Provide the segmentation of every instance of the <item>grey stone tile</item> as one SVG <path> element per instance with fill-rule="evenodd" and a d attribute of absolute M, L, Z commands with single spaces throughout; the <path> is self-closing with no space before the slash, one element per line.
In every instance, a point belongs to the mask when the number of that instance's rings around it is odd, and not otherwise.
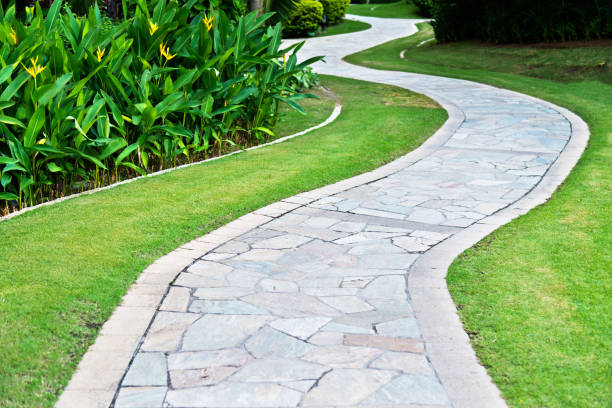
<path fill-rule="evenodd" d="M 216 408 L 240 408 L 263 407 L 293 407 L 298 405 L 302 396 L 300 392 L 276 384 L 268 383 L 239 383 L 225 382 L 221 384 L 209 387 L 199 387 L 176 390 L 170 390 L 167 395 L 166 402 L 171 406 L 191 408 L 205 407 Z"/>
<path fill-rule="evenodd" d="M 124 387 L 120 389 L 114 406 L 117 408 L 161 408 L 167 391 L 167 387 L 163 387 Z"/>
<path fill-rule="evenodd" d="M 268 358 L 256 359 L 251 361 L 240 369 L 237 373 L 230 378 L 230 381 L 241 382 L 270 382 L 279 383 L 291 381 L 310 380 L 316 380 L 322 376 L 329 368 L 322 365 L 297 359 Z"/>
<path fill-rule="evenodd" d="M 444 389 L 436 377 L 413 374 L 405 374 L 394 379 L 389 383 L 380 388 L 376 393 L 364 401 L 364 404 L 437 404 L 442 405 L 450 402 Z"/>
<path fill-rule="evenodd" d="M 267 322 L 273 318 L 270 316 L 248 315 L 205 315 L 188 328 L 184 335 L 182 349 L 184 351 L 190 351 L 213 350 L 234 347 L 240 344 L 248 337 L 255 332 Z"/>
<path fill-rule="evenodd" d="M 166 359 L 163 353 L 152 352 L 150 353 L 144 353 L 140 352 L 135 357 L 122 383 L 122 386 L 167 386 L 167 368 Z"/>
<path fill-rule="evenodd" d="M 264 327 L 248 339 L 245 345 L 250 354 L 257 358 L 271 357 L 278 358 L 295 358 L 300 357 L 314 348 L 314 346 L 296 338 L 269 327 Z"/>

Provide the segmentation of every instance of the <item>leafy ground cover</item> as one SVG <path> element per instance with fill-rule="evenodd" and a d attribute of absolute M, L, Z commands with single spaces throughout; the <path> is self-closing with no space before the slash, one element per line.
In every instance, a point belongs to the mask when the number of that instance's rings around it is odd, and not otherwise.
<path fill-rule="evenodd" d="M 81 356 L 92 342 L 98 330 L 140 271 L 158 257 L 186 242 L 255 209 L 288 196 L 328 184 L 377 167 L 415 148 L 441 126 L 448 115 L 426 98 L 398 88 L 332 77 L 322 77 L 324 85 L 330 88 L 343 100 L 343 112 L 335 122 L 308 135 L 279 144 L 151 178 L 143 179 L 119 187 L 39 209 L 0 223 L 0 345 L 0 367 L 0 407 L 50 407 L 69 379 Z M 334 101 L 327 100 L 317 119 L 321 121 L 329 115 Z M 291 122 L 290 117 L 280 124 Z"/>
<path fill-rule="evenodd" d="M 612 400 L 609 386 L 612 382 L 612 372 L 607 356 L 612 348 L 612 330 L 609 317 L 612 313 L 612 250 L 612 224 L 609 210 L 612 206 L 612 85 L 609 69 L 612 47 L 606 43 L 533 45 L 529 46 L 493 46 L 471 42 L 437 45 L 432 42 L 417 46 L 427 35 L 423 32 L 415 37 L 399 39 L 348 57 L 349 62 L 380 69 L 406 71 L 475 80 L 536 96 L 572 110 L 589 124 L 591 135 L 589 145 L 579 163 L 550 201 L 500 229 L 460 256 L 452 265 L 447 280 L 452 295 L 478 355 L 511 406 L 524 408 L 609 407 Z M 406 50 L 405 59 L 398 58 L 401 50 Z"/>
<path fill-rule="evenodd" d="M 366 23 L 354 20 L 347 19 L 343 19 L 342 23 L 328 27 L 325 32 L 322 32 L 316 36 L 321 37 L 356 32 L 361 31 L 369 29 L 372 26 Z"/>
<path fill-rule="evenodd" d="M 387 18 L 423 18 L 418 13 L 418 8 L 413 4 L 403 0 L 393 3 L 371 4 L 351 4 L 349 7 L 348 14 L 360 15 L 363 16 Z"/>

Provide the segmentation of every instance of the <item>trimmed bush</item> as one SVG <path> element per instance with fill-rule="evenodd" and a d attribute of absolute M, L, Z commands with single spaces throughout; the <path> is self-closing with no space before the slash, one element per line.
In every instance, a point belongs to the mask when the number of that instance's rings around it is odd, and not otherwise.
<path fill-rule="evenodd" d="M 417 7 L 419 14 L 425 17 L 430 17 L 433 15 L 434 5 L 434 0 L 407 0 L 407 2 L 411 2 Z"/>
<path fill-rule="evenodd" d="M 529 0 L 511 0 L 501 1 L 479 0 L 435 0 L 436 6 L 434 13 L 435 20 L 433 24 L 437 40 L 443 42 L 466 40 L 482 40 L 497 43 L 517 43 L 551 41 L 588 40 L 606 38 L 612 38 L 612 0 L 541 0 L 536 2 Z"/>
<path fill-rule="evenodd" d="M 319 0 L 323 6 L 323 12 L 327 19 L 327 23 L 330 25 L 337 24 L 341 22 L 347 11 L 350 4 L 350 0 Z"/>
<path fill-rule="evenodd" d="M 312 32 L 316 32 L 322 19 L 323 13 L 323 6 L 320 2 L 313 0 L 301 0 L 298 6 L 290 15 L 283 25 L 283 35 L 290 37 L 297 37 L 307 35 Z"/>

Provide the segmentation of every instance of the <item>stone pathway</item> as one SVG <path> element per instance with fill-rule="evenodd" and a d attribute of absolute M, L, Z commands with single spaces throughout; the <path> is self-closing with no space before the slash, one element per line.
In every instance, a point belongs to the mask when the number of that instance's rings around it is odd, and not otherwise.
<path fill-rule="evenodd" d="M 159 308 L 144 317 L 146 331 L 123 377 L 111 405 L 116 408 L 199 407 L 416 407 L 426 408 L 506 406 L 474 357 L 449 299 L 439 302 L 421 290 L 428 285 L 408 285 L 414 265 L 478 226 L 529 193 L 549 171 L 572 136 L 572 127 L 566 116 L 547 103 L 515 93 L 467 81 L 362 68 L 341 62 L 342 56 L 415 31 L 414 21 L 358 18 L 374 26 L 367 32 L 308 40 L 301 57 L 328 54 L 327 63 L 315 66 L 318 72 L 402 86 L 433 97 L 449 111 L 450 119 L 441 131 L 416 152 L 374 172 L 314 192 L 301 194 L 255 212 L 256 226 L 231 234 L 215 232 L 178 251 L 191 251 L 193 261 L 172 282 Z M 446 293 L 443 272 L 433 289 Z M 458 326 L 459 336 L 447 334 L 447 326 Z M 138 283 L 146 284 L 152 275 L 143 274 Z M 418 317 L 413 299 L 420 299 Z M 442 343 L 447 351 L 436 354 Z"/>

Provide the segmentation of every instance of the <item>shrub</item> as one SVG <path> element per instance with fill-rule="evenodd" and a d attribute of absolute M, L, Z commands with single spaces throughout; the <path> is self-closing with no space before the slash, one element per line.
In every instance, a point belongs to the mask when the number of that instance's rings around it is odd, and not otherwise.
<path fill-rule="evenodd" d="M 612 2 L 608 0 L 543 0 L 539 1 L 521 0 L 493 1 L 487 0 L 435 0 L 437 4 L 434 14 L 435 20 L 433 24 L 437 40 L 443 42 L 473 39 L 495 42 L 496 43 L 587 40 L 612 37 Z"/>
<path fill-rule="evenodd" d="M 306 35 L 313 32 L 316 32 L 322 19 L 323 13 L 323 7 L 320 2 L 313 0 L 301 0 L 298 6 L 289 16 L 283 25 L 283 33 L 289 37 L 297 37 Z"/>
<path fill-rule="evenodd" d="M 331 25 L 340 23 L 345 15 L 347 11 L 350 4 L 350 0 L 319 0 L 323 6 L 323 13 L 327 19 L 327 23 Z"/>
<path fill-rule="evenodd" d="M 271 133 L 276 121 L 279 102 L 285 102 L 300 110 L 295 101 L 304 96 L 296 93 L 287 83 L 315 59 L 298 64 L 295 51 L 299 44 L 281 50 L 281 26 L 264 27 L 269 15 L 248 14 L 233 23 L 221 10 L 209 15 L 201 13 L 191 20 L 189 10 L 173 1 L 160 0 L 150 13 L 145 0 L 139 0 L 132 17 L 116 22 L 102 18 L 98 7 L 91 8 L 86 18 L 76 17 L 68 7 L 62 13 L 61 0 L 56 0 L 45 15 L 38 3 L 23 23 L 16 18 L 14 6 L 0 13 L 0 186 L 0 203 L 20 208 L 71 193 L 75 190 L 96 187 L 136 175 L 219 154 L 228 146 L 254 144 Z"/>
<path fill-rule="evenodd" d="M 433 15 L 434 7 L 434 0 L 407 0 L 407 2 L 411 2 L 417 7 L 419 14 L 425 17 L 430 17 Z"/>

